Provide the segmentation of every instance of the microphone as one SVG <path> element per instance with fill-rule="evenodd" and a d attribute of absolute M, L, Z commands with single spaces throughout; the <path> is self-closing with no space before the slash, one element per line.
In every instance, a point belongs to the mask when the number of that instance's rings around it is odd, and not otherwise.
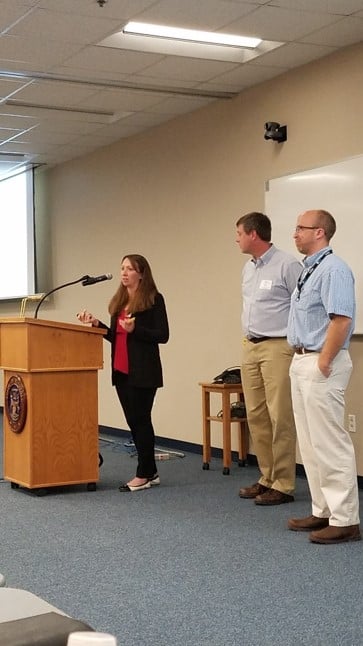
<path fill-rule="evenodd" d="M 70 282 L 61 285 L 57 287 L 42 295 L 42 297 L 39 302 L 36 309 L 34 315 L 35 320 L 38 314 L 39 309 L 45 299 L 52 294 L 57 291 L 66 287 L 82 282 L 83 286 L 89 285 L 106 280 L 112 279 L 112 274 L 108 273 L 103 275 L 95 277 L 90 277 L 89 275 L 85 275 L 80 278 Z"/>
<path fill-rule="evenodd" d="M 82 285 L 85 286 L 91 285 L 100 282 L 107 280 L 111 280 L 114 276 L 110 273 L 107 273 L 102 275 L 94 277 L 86 275 L 82 281 Z"/>

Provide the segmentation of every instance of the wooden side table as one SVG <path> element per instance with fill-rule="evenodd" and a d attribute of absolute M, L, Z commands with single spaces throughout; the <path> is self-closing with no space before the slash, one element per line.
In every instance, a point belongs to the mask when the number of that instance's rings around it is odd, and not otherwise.
<path fill-rule="evenodd" d="M 242 384 L 231 384 L 207 383 L 199 382 L 202 389 L 203 442 L 203 470 L 208 470 L 211 457 L 211 421 L 222 423 L 223 435 L 223 475 L 229 475 L 232 460 L 231 453 L 231 423 L 237 422 L 239 427 L 238 442 L 238 466 L 245 466 L 246 464 L 248 449 L 248 433 L 247 418 L 231 417 L 231 395 L 238 395 L 238 400 L 243 401 L 243 391 Z M 216 393 L 222 396 L 222 416 L 210 415 L 210 393 Z"/>

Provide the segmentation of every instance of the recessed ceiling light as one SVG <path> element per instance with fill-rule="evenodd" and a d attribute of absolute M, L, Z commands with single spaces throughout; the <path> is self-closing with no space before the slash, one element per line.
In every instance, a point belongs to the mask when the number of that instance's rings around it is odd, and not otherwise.
<path fill-rule="evenodd" d="M 125 25 L 122 32 L 126 34 L 156 37 L 182 41 L 226 46 L 242 48 L 256 48 L 262 42 L 261 39 L 221 33 L 171 27 L 167 26 L 145 23 L 133 22 L 131 21 Z"/>

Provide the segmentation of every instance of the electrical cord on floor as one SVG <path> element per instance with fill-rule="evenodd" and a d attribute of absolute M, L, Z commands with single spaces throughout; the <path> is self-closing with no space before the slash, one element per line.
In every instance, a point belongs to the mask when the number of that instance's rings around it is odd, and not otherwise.
<path fill-rule="evenodd" d="M 130 457 L 135 457 L 137 454 L 136 448 L 134 442 L 130 440 L 123 443 L 117 440 L 116 440 L 103 436 L 100 436 L 100 440 L 105 443 L 110 445 L 114 450 L 120 449 L 125 450 L 129 453 Z M 155 460 L 166 460 L 176 458 L 185 458 L 185 453 L 176 450 L 163 448 L 164 447 L 155 446 Z"/>

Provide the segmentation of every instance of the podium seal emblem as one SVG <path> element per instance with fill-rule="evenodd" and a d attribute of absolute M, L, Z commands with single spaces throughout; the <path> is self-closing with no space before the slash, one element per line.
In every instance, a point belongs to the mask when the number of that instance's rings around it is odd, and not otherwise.
<path fill-rule="evenodd" d="M 25 424 L 27 413 L 27 397 L 24 383 L 20 376 L 14 374 L 8 381 L 5 392 L 5 411 L 11 430 L 16 433 L 20 433 L 23 429 Z"/>

